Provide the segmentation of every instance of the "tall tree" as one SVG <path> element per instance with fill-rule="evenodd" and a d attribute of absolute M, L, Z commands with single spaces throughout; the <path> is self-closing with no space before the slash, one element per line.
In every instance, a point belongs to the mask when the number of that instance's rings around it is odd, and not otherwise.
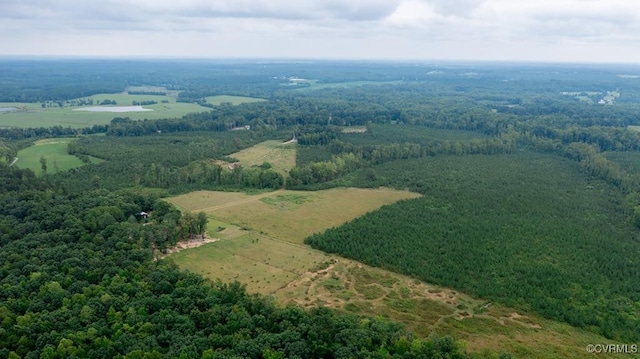
<path fill-rule="evenodd" d="M 43 156 L 41 156 L 39 161 L 41 165 L 41 167 L 43 174 L 46 174 L 47 170 L 47 159 Z"/>
<path fill-rule="evenodd" d="M 197 216 L 196 217 L 196 226 L 197 234 L 202 235 L 204 235 L 206 231 L 207 227 L 208 218 L 205 212 L 199 212 Z"/>

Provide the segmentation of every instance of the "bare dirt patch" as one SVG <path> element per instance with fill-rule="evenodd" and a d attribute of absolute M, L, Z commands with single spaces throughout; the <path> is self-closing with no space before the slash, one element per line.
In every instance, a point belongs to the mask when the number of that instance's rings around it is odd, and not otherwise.
<path fill-rule="evenodd" d="M 178 242 L 176 246 L 168 249 L 165 253 L 159 256 L 160 259 L 164 258 L 173 253 L 176 253 L 186 249 L 195 248 L 199 247 L 205 244 L 210 243 L 216 242 L 220 240 L 219 238 L 213 238 L 209 237 L 205 234 L 202 238 L 196 238 L 182 241 Z"/>

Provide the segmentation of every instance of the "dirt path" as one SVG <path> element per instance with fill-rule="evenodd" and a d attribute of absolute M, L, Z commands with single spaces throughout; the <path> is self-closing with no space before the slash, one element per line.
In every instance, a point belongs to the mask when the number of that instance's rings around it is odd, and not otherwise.
<path fill-rule="evenodd" d="M 178 242 L 176 246 L 172 248 L 168 249 L 166 253 L 160 255 L 158 258 L 162 259 L 170 255 L 170 254 L 179 252 L 185 249 L 194 248 L 201 246 L 207 243 L 215 242 L 221 240 L 218 238 L 211 238 L 205 235 L 205 238 L 200 238 L 183 241 Z"/>
<path fill-rule="evenodd" d="M 15 157 L 9 166 L 10 167 L 11 167 L 18 161 L 18 157 Z"/>
<path fill-rule="evenodd" d="M 254 195 L 248 198 L 242 199 L 236 201 L 228 202 L 215 206 L 198 209 L 196 211 L 209 212 L 214 211 L 220 209 L 226 208 L 251 202 L 257 201 L 263 198 L 278 194 L 283 192 L 283 190 L 278 190 L 273 192 L 269 192 L 257 195 Z"/>

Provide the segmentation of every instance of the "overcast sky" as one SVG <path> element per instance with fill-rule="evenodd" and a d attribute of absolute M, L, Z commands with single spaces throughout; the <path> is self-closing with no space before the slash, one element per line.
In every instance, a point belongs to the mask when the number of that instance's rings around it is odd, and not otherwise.
<path fill-rule="evenodd" d="M 595 62 L 620 62 L 640 64 L 640 0 L 0 0 L 0 55 L 57 55 L 90 56 L 305 58 L 464 60 Z"/>

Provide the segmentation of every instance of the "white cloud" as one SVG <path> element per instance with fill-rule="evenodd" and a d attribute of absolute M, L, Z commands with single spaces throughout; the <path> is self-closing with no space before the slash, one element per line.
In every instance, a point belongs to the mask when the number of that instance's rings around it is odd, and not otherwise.
<path fill-rule="evenodd" d="M 0 0 L 0 54 L 45 54 L 202 56 L 307 57 L 390 57 L 490 59 L 614 61 L 621 58 L 640 62 L 640 54 L 635 55 L 629 49 L 640 42 L 640 1 L 622 0 L 373 0 L 110 0 L 95 1 L 74 0 Z M 95 44 L 114 44 L 107 50 Z"/>
<path fill-rule="evenodd" d="M 392 25 L 401 27 L 405 26 L 414 27 L 427 27 L 438 15 L 432 6 L 424 1 L 414 0 L 402 1 L 394 12 L 387 17 L 386 22 Z"/>

